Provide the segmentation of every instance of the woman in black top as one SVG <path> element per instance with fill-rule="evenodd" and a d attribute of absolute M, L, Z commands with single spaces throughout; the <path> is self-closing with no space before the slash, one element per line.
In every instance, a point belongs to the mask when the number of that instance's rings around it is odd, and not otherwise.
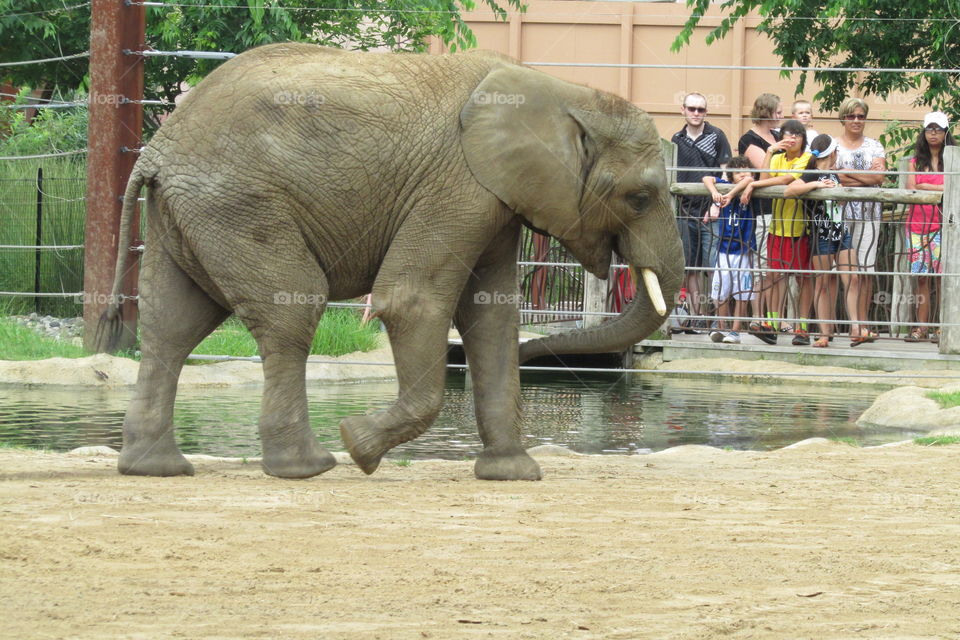
<path fill-rule="evenodd" d="M 779 132 L 775 130 L 782 119 L 782 108 L 780 98 L 774 94 L 764 93 L 757 97 L 751 111 L 752 128 L 741 137 L 738 143 L 738 153 L 748 158 L 755 169 L 764 169 L 764 161 L 767 150 L 772 143 L 780 140 Z M 766 251 L 765 244 L 772 214 L 772 200 L 764 198 L 756 198 L 751 203 L 755 217 L 758 250 L 755 264 L 764 266 Z M 764 272 L 760 271 L 754 280 L 755 292 L 761 293 L 755 297 L 754 315 L 761 319 L 768 305 L 768 287 L 763 278 Z M 769 322 L 751 322 L 749 332 L 768 344 L 775 344 L 777 340 L 777 332 Z M 759 179 L 759 173 L 754 176 Z"/>

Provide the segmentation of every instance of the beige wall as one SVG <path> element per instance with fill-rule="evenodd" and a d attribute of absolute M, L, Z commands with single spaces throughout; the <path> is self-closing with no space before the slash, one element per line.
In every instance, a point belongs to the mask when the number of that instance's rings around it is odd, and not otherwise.
<path fill-rule="evenodd" d="M 755 31 L 757 15 L 741 20 L 724 39 L 707 46 L 704 41 L 706 33 L 720 22 L 716 17 L 706 17 L 691 39 L 691 43 L 677 54 L 670 52 L 670 45 L 690 13 L 684 4 L 672 3 L 594 2 L 567 0 L 531 0 L 525 14 L 510 12 L 509 22 L 497 22 L 491 12 L 484 10 L 464 14 L 482 47 L 508 54 L 524 62 L 581 62 L 702 65 L 781 66 L 768 39 Z M 653 115 L 661 135 L 668 138 L 684 124 L 679 112 L 679 101 L 686 92 L 699 91 L 708 97 L 708 120 L 725 131 L 733 145 L 751 125 L 749 114 L 754 99 L 762 92 L 773 92 L 783 99 L 785 117 L 790 115 L 798 74 L 786 79 L 773 70 L 630 69 L 569 67 L 539 67 L 546 72 L 562 78 L 621 95 Z M 912 108 L 910 95 L 897 94 L 885 100 L 868 99 L 871 119 L 918 120 L 927 110 Z M 840 130 L 834 113 L 822 113 L 814 103 L 814 127 L 821 132 L 837 134 Z M 882 122 L 868 124 L 867 135 L 876 138 L 883 130 Z M 810 73 L 805 97 L 817 93 Z M 435 41 L 430 50 L 441 53 L 443 47 Z"/>

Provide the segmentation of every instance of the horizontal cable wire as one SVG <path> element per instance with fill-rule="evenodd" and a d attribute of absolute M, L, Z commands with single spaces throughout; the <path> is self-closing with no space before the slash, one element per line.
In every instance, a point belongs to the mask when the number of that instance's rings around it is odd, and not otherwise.
<path fill-rule="evenodd" d="M 851 73 L 866 72 L 889 73 L 934 73 L 955 74 L 960 73 L 960 68 L 940 68 L 922 69 L 898 68 L 844 67 L 807 67 L 751 65 L 717 65 L 634 63 L 603 63 L 581 62 L 552 62 L 526 61 L 521 63 L 529 66 L 562 67 L 612 68 L 647 69 L 673 69 L 724 70 L 792 71 L 811 72 L 846 72 Z"/>
<path fill-rule="evenodd" d="M 85 294 L 83 292 L 65 293 L 67 292 L 51 293 L 25 292 L 10 292 L 0 291 L 0 296 L 23 297 L 81 297 Z"/>
<path fill-rule="evenodd" d="M 136 6 L 232 9 L 237 10 L 250 10 L 250 5 L 224 5 L 199 2 L 192 3 L 152 0 L 127 0 L 127 5 Z M 378 9 L 375 13 L 398 13 L 451 14 L 458 13 L 464 16 L 468 21 L 470 17 L 495 17 L 499 15 L 491 11 L 478 10 L 465 12 L 460 11 L 424 9 Z M 632 13 L 551 13 L 523 14 L 529 21 L 534 22 L 539 18 L 550 17 L 614 17 L 633 16 Z M 854 21 L 879 22 L 948 22 L 956 20 L 951 18 L 895 18 L 871 17 L 849 17 L 844 19 Z M 265 6 L 263 10 L 280 9 L 289 11 L 334 12 L 366 12 L 370 10 L 363 8 L 297 7 Z M 675 18 L 685 22 L 689 16 L 672 14 L 643 14 L 640 18 Z M 777 20 L 796 20 L 819 21 L 825 20 L 822 16 L 797 16 L 795 17 L 781 17 Z M 729 16 L 722 14 L 696 15 L 699 19 L 722 19 Z M 744 20 L 762 20 L 763 16 L 743 16 Z M 607 0 L 613 2 L 631 3 L 635 0 Z M 516 9 L 507 9 L 507 14 L 517 14 Z"/>
<path fill-rule="evenodd" d="M 42 154 L 19 156 L 0 156 L 0 161 L 8 161 L 21 160 L 38 159 L 56 157 L 61 157 L 87 153 L 88 148 L 70 151 Z"/>
<path fill-rule="evenodd" d="M 228 59 L 237 56 L 238 54 L 231 52 L 197 51 L 191 50 L 161 51 L 157 50 L 125 50 L 122 52 L 127 55 L 139 55 L 145 57 L 177 57 L 199 59 Z"/>
<path fill-rule="evenodd" d="M 24 96 L 23 95 L 24 99 L 28 99 L 44 103 L 63 103 L 64 101 L 52 99 L 48 99 L 36 96 Z M 21 94 L 16 93 L 0 92 L 0 97 L 20 98 Z"/>
<path fill-rule="evenodd" d="M 84 245 L 79 245 L 0 245 L 0 250 L 13 250 L 17 249 L 28 250 L 67 250 L 80 249 L 84 248 Z"/>
<path fill-rule="evenodd" d="M 71 102 L 67 103 L 32 103 L 9 105 L 0 105 L 0 108 L 18 110 L 22 110 L 34 108 L 39 109 L 47 109 L 70 108 L 82 106 L 88 106 L 88 102 Z"/>
<path fill-rule="evenodd" d="M 895 169 L 883 170 L 855 169 L 814 169 L 810 170 L 802 169 L 741 168 L 731 169 L 724 169 L 716 166 L 710 167 L 686 166 L 665 166 L 666 171 L 720 173 L 726 171 L 730 171 L 750 173 L 767 173 L 776 172 L 782 174 L 820 174 L 824 173 L 849 174 L 878 175 L 921 175 L 928 174 L 931 172 L 899 170 Z M 960 171 L 936 171 L 945 175 L 960 175 Z M 681 184 L 702 184 L 699 182 L 687 182 Z M 733 188 L 731 184 L 728 188 Z M 721 184 L 718 189 L 722 188 Z"/>
<path fill-rule="evenodd" d="M 89 57 L 89 51 L 81 53 L 59 57 L 11 62 L 0 62 L 0 67 L 9 67 L 25 65 L 39 64 L 53 62 L 64 61 L 84 57 Z"/>
<path fill-rule="evenodd" d="M 5 14 L 0 17 L 6 18 L 42 15 L 67 11 L 71 11 L 82 8 L 89 7 L 92 2 L 85 2 L 80 4 L 69 6 L 58 7 L 50 9 L 27 12 Z"/>

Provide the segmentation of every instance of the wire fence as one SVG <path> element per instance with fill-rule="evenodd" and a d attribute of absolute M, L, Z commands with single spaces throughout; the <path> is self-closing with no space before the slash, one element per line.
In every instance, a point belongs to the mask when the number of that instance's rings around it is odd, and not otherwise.
<path fill-rule="evenodd" d="M 83 289 L 84 229 L 86 209 L 85 199 L 86 189 L 85 179 L 76 176 L 64 177 L 37 168 L 34 178 L 0 179 L 0 295 L 0 309 L 11 314 L 37 313 L 62 317 L 73 317 L 82 314 L 82 306 L 76 301 Z"/>
<path fill-rule="evenodd" d="M 891 337 L 913 336 L 927 340 L 935 337 L 941 322 L 941 250 L 939 221 L 910 223 L 910 205 L 850 202 L 826 202 L 823 207 L 810 206 L 816 201 L 793 199 L 758 199 L 720 211 L 706 197 L 678 196 L 677 220 L 684 246 L 687 266 L 686 288 L 678 296 L 671 323 L 672 331 L 707 332 L 713 327 L 725 336 L 730 332 L 768 333 L 785 329 L 793 334 L 794 344 L 809 345 L 812 339 L 805 334 L 815 332 L 826 337 L 848 332 L 853 339 L 879 332 Z"/>

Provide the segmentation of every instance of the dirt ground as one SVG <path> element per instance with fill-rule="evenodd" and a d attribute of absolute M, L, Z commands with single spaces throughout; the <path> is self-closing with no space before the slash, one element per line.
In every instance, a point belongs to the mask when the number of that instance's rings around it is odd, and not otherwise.
<path fill-rule="evenodd" d="M 306 482 L 265 477 L 255 462 L 194 458 L 196 477 L 167 479 L 120 477 L 111 457 L 0 450 L 0 601 L 6 638 L 658 638 L 891 638 L 960 638 L 960 446 L 922 447 L 913 444 L 864 449 L 816 440 L 776 452 L 734 452 L 689 445 L 647 456 L 540 456 L 545 478 L 539 483 L 488 483 L 473 479 L 471 462 L 387 463 L 372 477 L 347 464 Z"/>

